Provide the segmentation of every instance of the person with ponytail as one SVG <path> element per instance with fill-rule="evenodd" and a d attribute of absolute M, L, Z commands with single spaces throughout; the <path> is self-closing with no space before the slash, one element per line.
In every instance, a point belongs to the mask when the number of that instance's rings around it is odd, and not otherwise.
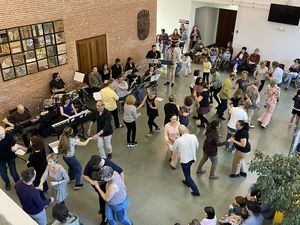
<path fill-rule="evenodd" d="M 75 153 L 75 146 L 77 145 L 82 146 L 86 146 L 92 138 L 88 138 L 86 141 L 82 142 L 77 138 L 74 137 L 72 128 L 67 126 L 68 127 L 65 127 L 61 136 L 60 137 L 58 148 L 59 152 L 59 154 L 63 155 L 63 159 L 69 167 L 68 174 L 70 178 L 70 180 L 75 180 L 75 185 L 74 189 L 77 190 L 81 188 L 82 188 L 83 184 L 81 183 L 82 173 L 82 167 L 80 161 L 76 158 Z"/>
<path fill-rule="evenodd" d="M 211 163 L 212 163 L 211 166 L 209 179 L 218 179 L 218 176 L 215 175 L 215 171 L 217 167 L 218 161 L 217 150 L 218 152 L 218 146 L 224 145 L 227 142 L 220 142 L 220 136 L 218 130 L 220 127 L 220 122 L 217 120 L 213 120 L 209 125 L 205 133 L 206 138 L 204 142 L 203 149 L 203 155 L 201 160 L 198 166 L 197 173 L 205 173 L 206 171 L 202 169 L 203 165 L 205 164 L 208 159 L 210 159 Z"/>
<path fill-rule="evenodd" d="M 236 124 L 236 127 L 237 131 L 234 137 L 232 137 L 226 141 L 228 142 L 232 142 L 235 146 L 236 150 L 233 161 L 232 166 L 230 177 L 231 178 L 233 178 L 241 176 L 246 177 L 247 175 L 245 168 L 245 164 L 244 161 L 246 157 L 251 150 L 251 146 L 248 140 L 249 140 L 249 124 L 243 120 L 238 120 Z"/>

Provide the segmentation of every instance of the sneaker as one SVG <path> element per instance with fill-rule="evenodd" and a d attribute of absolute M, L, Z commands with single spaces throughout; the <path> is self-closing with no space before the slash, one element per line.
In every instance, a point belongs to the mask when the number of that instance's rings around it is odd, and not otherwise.
<path fill-rule="evenodd" d="M 166 82 L 162 85 L 166 86 L 170 84 L 171 83 L 167 81 L 168 82 Z"/>
<path fill-rule="evenodd" d="M 197 117 L 199 116 L 193 116 L 192 118 L 196 120 L 200 119 Z"/>
<path fill-rule="evenodd" d="M 123 128 L 124 126 L 125 125 L 120 124 L 118 128 Z"/>
<path fill-rule="evenodd" d="M 160 131 L 160 127 L 157 127 L 155 131 L 155 132 L 159 132 Z"/>
<path fill-rule="evenodd" d="M 195 192 L 191 192 L 192 196 L 196 197 L 200 196 L 200 193 L 198 192 L 199 193 Z"/>
<path fill-rule="evenodd" d="M 134 147 L 138 145 L 138 142 L 133 142 L 132 144 L 131 142 L 131 147 Z"/>
<path fill-rule="evenodd" d="M 206 170 L 197 170 L 197 173 L 202 173 L 200 174 L 206 173 Z"/>
<path fill-rule="evenodd" d="M 255 125 L 250 125 L 249 127 L 252 129 L 256 128 L 255 127 Z"/>
<path fill-rule="evenodd" d="M 112 153 L 109 153 L 107 157 L 109 160 L 112 158 Z"/>
<path fill-rule="evenodd" d="M 240 176 L 240 174 L 230 174 L 229 177 L 232 178 L 236 178 Z"/>
<path fill-rule="evenodd" d="M 84 185 L 82 184 L 78 184 L 80 185 L 75 185 L 74 189 L 77 190 L 81 189 Z"/>
<path fill-rule="evenodd" d="M 146 137 L 151 137 L 153 134 L 153 132 L 148 132 L 150 133 L 146 134 Z"/>
<path fill-rule="evenodd" d="M 10 191 L 11 190 L 11 186 L 10 185 L 6 185 L 5 187 L 6 191 Z"/>
<path fill-rule="evenodd" d="M 225 120 L 227 119 L 222 116 L 217 117 L 221 120 Z"/>
<path fill-rule="evenodd" d="M 217 180 L 219 177 L 220 176 L 209 176 L 209 179 Z"/>
<path fill-rule="evenodd" d="M 171 87 L 174 87 L 174 83 L 173 84 L 172 82 Z"/>
<path fill-rule="evenodd" d="M 127 148 L 132 148 L 133 147 L 131 143 L 128 143 L 127 146 Z"/>
<path fill-rule="evenodd" d="M 239 172 L 241 173 L 239 175 L 243 177 L 247 177 L 247 173 L 243 172 Z"/>
<path fill-rule="evenodd" d="M 108 223 L 108 219 L 106 217 L 105 219 L 101 221 L 100 225 L 106 225 Z"/>
<path fill-rule="evenodd" d="M 292 127 L 292 123 L 289 123 L 288 127 L 291 128 Z"/>

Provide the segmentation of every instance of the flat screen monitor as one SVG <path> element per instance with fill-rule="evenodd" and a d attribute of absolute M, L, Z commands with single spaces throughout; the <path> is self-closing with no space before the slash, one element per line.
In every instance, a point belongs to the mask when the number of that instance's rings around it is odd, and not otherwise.
<path fill-rule="evenodd" d="M 299 22 L 300 14 L 300 7 L 284 5 L 275 4 L 271 4 L 269 14 L 268 21 L 273 22 L 281 23 L 286 24 L 294 25 L 298 26 Z"/>

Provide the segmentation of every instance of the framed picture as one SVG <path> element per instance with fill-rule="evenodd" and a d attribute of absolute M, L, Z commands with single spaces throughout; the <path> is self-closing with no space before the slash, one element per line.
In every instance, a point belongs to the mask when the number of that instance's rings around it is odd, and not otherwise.
<path fill-rule="evenodd" d="M 27 51 L 29 52 L 25 52 L 25 57 L 26 63 L 28 63 L 36 61 L 36 58 L 35 51 Z"/>
<path fill-rule="evenodd" d="M 67 62 L 67 51 L 66 47 L 63 20 L 58 20 L 54 21 L 50 21 L 37 24 L 24 25 L 20 27 L 6 28 L 0 30 L 0 71 L 4 81 L 10 80 L 40 71 L 66 64 Z"/>
<path fill-rule="evenodd" d="M 38 65 L 39 71 L 45 70 L 48 69 L 48 63 L 47 59 L 42 60 L 38 61 Z"/>
<path fill-rule="evenodd" d="M 34 39 L 34 44 L 35 48 L 40 48 L 45 46 L 44 36 L 39 36 L 41 37 L 34 37 L 34 38 L 33 41 Z"/>
<path fill-rule="evenodd" d="M 24 65 L 19 65 L 21 66 L 16 66 L 15 69 L 16 77 L 21 77 L 27 75 L 26 66 Z"/>
<path fill-rule="evenodd" d="M 10 49 L 12 54 L 17 53 L 23 52 L 22 51 L 21 43 L 20 41 L 16 41 L 14 42 L 10 42 Z"/>
<path fill-rule="evenodd" d="M 56 43 L 58 44 L 66 42 L 65 41 L 64 32 L 59 33 L 55 34 L 56 39 Z"/>
<path fill-rule="evenodd" d="M 36 56 L 37 60 L 43 59 L 46 58 L 46 49 L 44 48 L 38 48 L 40 49 L 36 49 Z"/>
<path fill-rule="evenodd" d="M 0 30 L 0 43 L 4 43 L 8 42 L 8 35 L 6 30 Z"/>
<path fill-rule="evenodd" d="M 13 65 L 12 60 L 10 55 L 2 57 L 0 57 L 0 64 L 2 69 L 9 68 L 7 67 L 12 67 Z"/>
<path fill-rule="evenodd" d="M 63 21 L 61 20 L 57 20 L 59 21 L 54 21 L 54 29 L 56 33 L 59 32 L 63 31 L 64 30 Z"/>
<path fill-rule="evenodd" d="M 15 41 L 20 40 L 20 37 L 18 28 L 11 28 L 13 29 L 8 29 L 8 33 L 9 41 Z"/>
<path fill-rule="evenodd" d="M 34 37 L 43 35 L 43 29 L 42 24 L 34 24 L 36 25 L 32 25 L 33 37 L 34 35 Z"/>
<path fill-rule="evenodd" d="M 20 27 L 20 30 L 21 38 L 24 39 L 32 38 L 32 27 L 30 26 L 23 26 L 25 27 Z"/>
<path fill-rule="evenodd" d="M 48 34 L 50 35 L 45 35 L 45 40 L 46 46 L 52 45 L 55 44 L 54 35 L 55 34 Z"/>
<path fill-rule="evenodd" d="M 3 44 L 0 44 L 0 56 L 10 54 L 10 51 L 9 44 L 7 43 Z"/>
<path fill-rule="evenodd" d="M 30 74 L 38 72 L 37 63 L 35 62 L 33 63 L 31 63 L 26 65 L 28 74 Z"/>
<path fill-rule="evenodd" d="M 66 45 L 64 44 L 59 44 L 61 45 L 57 45 L 57 52 L 59 55 L 62 54 L 66 53 Z"/>
<path fill-rule="evenodd" d="M 64 55 L 59 55 L 58 58 L 59 65 L 62 65 L 67 64 L 67 54 L 62 54 Z"/>
<path fill-rule="evenodd" d="M 12 55 L 14 66 L 20 65 L 25 63 L 24 56 L 24 54 L 23 53 L 20 53 Z"/>
<path fill-rule="evenodd" d="M 15 78 L 15 74 L 14 69 L 12 66 L 11 68 L 5 69 L 2 70 L 3 81 L 5 81 L 10 80 Z"/>
<path fill-rule="evenodd" d="M 48 46 L 47 49 L 47 53 L 48 57 L 54 56 L 57 55 L 57 51 L 56 46 L 52 45 L 53 46 Z"/>
<path fill-rule="evenodd" d="M 27 39 L 22 41 L 23 43 L 23 50 L 25 51 L 29 51 L 34 49 L 34 44 L 33 39 Z"/>
<path fill-rule="evenodd" d="M 48 62 L 49 68 L 55 67 L 59 65 L 58 64 L 57 57 L 50 57 L 49 59 L 48 57 Z"/>
<path fill-rule="evenodd" d="M 46 34 L 54 33 L 53 23 L 51 22 L 47 22 L 49 23 L 44 23 L 43 25 L 45 35 Z"/>

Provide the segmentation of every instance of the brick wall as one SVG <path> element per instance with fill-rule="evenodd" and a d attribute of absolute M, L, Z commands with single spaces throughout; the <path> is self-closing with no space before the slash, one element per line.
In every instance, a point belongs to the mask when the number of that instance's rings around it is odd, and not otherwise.
<path fill-rule="evenodd" d="M 156 21 L 156 0 L 86 0 L 82 1 L 76 0 L 38 0 L 24 1 L 18 0 L 12 1 L 6 0 L 2 0 L 0 15 L 0 29 L 26 25 L 54 20 L 63 19 L 68 59 L 68 64 L 41 72 L 5 82 L 0 79 L 0 121 L 8 110 L 14 108 L 18 103 L 22 103 L 29 107 L 31 110 L 36 112 L 37 106 L 39 101 L 49 97 L 49 83 L 51 79 L 51 74 L 56 71 L 60 73 L 63 79 L 67 84 L 67 88 L 71 89 L 73 85 L 72 81 L 74 72 L 77 68 L 77 58 L 75 41 L 86 38 L 106 34 L 107 40 L 107 51 L 109 64 L 113 64 L 114 58 L 119 57 L 124 65 L 127 56 L 132 56 L 139 65 L 145 63 L 145 57 L 146 53 L 155 41 Z M 147 39 L 143 41 L 139 40 L 137 34 L 137 15 L 139 11 L 145 9 L 150 11 L 150 33 Z"/>

